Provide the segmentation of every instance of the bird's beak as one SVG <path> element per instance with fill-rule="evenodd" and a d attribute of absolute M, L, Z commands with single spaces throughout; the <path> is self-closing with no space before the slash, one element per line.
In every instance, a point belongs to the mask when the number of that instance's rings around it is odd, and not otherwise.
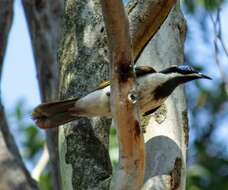
<path fill-rule="evenodd" d="M 198 74 L 197 72 L 197 74 L 199 78 L 203 78 L 207 79 L 212 80 L 212 78 L 199 72 Z"/>

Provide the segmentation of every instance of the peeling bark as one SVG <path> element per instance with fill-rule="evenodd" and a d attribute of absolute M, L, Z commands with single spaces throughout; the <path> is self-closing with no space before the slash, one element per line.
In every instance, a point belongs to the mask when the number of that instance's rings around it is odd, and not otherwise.
<path fill-rule="evenodd" d="M 99 0 L 66 0 L 65 5 L 63 33 L 62 40 L 58 55 L 60 66 L 60 99 L 84 96 L 92 90 L 102 81 L 108 78 L 108 53 L 106 43 L 106 36 L 104 36 L 104 26 L 102 20 L 101 9 Z M 62 181 L 65 189 L 107 189 L 109 186 L 110 178 L 112 171 L 111 164 L 108 153 L 108 148 L 109 128 L 111 121 L 104 118 L 96 118 L 90 119 L 84 118 L 80 118 L 74 122 L 67 124 L 60 128 L 60 139 L 59 144 L 61 167 Z"/>
<path fill-rule="evenodd" d="M 1 96 L 0 99 L 0 188 L 6 190 L 19 190 L 23 189 L 28 190 L 34 190 L 38 189 L 36 182 L 32 179 L 29 173 L 24 164 L 15 142 L 13 137 L 10 132 L 6 117 L 4 108 L 1 101 Z M 0 34 L 0 81 L 1 81 L 3 62 L 6 48 L 7 44 L 8 36 L 12 22 L 13 12 L 13 0 L 4 1 L 6 0 L 0 2 L 0 29 L 1 27 Z"/>
<path fill-rule="evenodd" d="M 154 113 L 151 117 L 146 117 L 147 123 L 145 137 L 147 159 L 146 157 L 145 185 L 143 189 L 178 189 L 180 190 L 185 189 L 186 167 L 186 151 L 188 139 L 186 134 L 188 126 L 187 121 L 186 105 L 184 96 L 183 87 L 178 87 L 171 96 L 167 100 L 163 108 Z M 179 5 L 177 4 L 163 25 L 146 47 L 137 63 L 139 65 L 150 65 L 154 67 L 158 70 L 174 65 L 183 64 L 183 46 L 185 37 L 186 27 L 185 21 L 183 20 L 183 16 L 180 11 Z M 163 118 L 158 120 L 158 117 Z"/>
<path fill-rule="evenodd" d="M 29 28 L 33 49 L 34 56 L 36 65 L 37 76 L 39 85 L 40 93 L 42 102 L 45 102 L 57 99 L 58 89 L 58 78 L 59 70 L 57 62 L 57 51 L 60 39 L 61 19 L 63 12 L 63 0 L 52 0 L 46 1 L 42 0 L 36 1 L 26 0 L 22 0 Z M 58 129 L 50 129 L 46 130 L 48 150 L 50 156 L 52 176 L 53 182 L 53 186 L 55 190 L 61 189 L 61 185 L 59 164 L 58 147 Z"/>
<path fill-rule="evenodd" d="M 182 163 L 182 159 L 177 157 L 175 160 L 173 168 L 170 173 L 171 179 L 170 178 L 171 182 L 170 180 L 171 187 L 171 190 L 175 190 L 179 188 L 181 184 L 181 173 Z"/>

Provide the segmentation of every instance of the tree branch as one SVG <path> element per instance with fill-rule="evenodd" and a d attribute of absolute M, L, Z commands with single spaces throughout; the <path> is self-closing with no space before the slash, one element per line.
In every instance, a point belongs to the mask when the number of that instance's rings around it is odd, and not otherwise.
<path fill-rule="evenodd" d="M 22 159 L 17 147 L 17 146 L 11 133 L 10 132 L 6 119 L 6 118 L 3 106 L 2 106 L 0 102 L 0 186 L 5 190 L 9 190 L 13 189 L 18 190 L 23 189 L 27 190 L 32 189 L 37 190 L 38 188 L 36 183 L 31 177 L 29 172 L 25 166 Z"/>
<path fill-rule="evenodd" d="M 116 123 L 119 142 L 119 168 L 113 178 L 111 184 L 111 189 L 138 189 L 142 186 L 144 178 L 144 143 L 142 131 L 140 130 L 139 117 L 137 114 L 137 107 L 132 97 L 133 96 L 137 97 L 137 93 L 135 85 L 135 78 L 133 70 L 133 62 L 130 36 L 129 33 L 129 27 L 127 18 L 125 14 L 124 8 L 121 0 L 101 0 L 103 14 L 107 32 L 109 43 L 109 47 L 111 54 L 111 71 L 112 75 L 111 86 L 111 108 L 114 122 Z"/>
<path fill-rule="evenodd" d="M 130 27 L 130 32 L 132 40 L 134 60 L 136 61 L 138 57 L 151 38 L 154 36 L 161 26 L 167 17 L 170 11 L 175 4 L 177 0 L 146 0 L 148 1 L 140 0 L 131 0 L 128 4 L 126 9 L 127 9 L 129 19 Z"/>
<path fill-rule="evenodd" d="M 30 32 L 34 55 L 36 63 L 36 68 L 42 102 L 50 101 L 57 99 L 58 89 L 58 75 L 59 71 L 57 61 L 57 50 L 59 42 L 60 37 L 61 23 L 61 17 L 63 13 L 63 0 L 36 1 L 22 0 L 23 5 Z M 46 130 L 48 151 L 50 152 L 50 163 L 52 172 L 53 185 L 54 189 L 59 190 L 61 189 L 60 171 L 59 167 L 58 144 L 58 129 L 50 129 Z"/>

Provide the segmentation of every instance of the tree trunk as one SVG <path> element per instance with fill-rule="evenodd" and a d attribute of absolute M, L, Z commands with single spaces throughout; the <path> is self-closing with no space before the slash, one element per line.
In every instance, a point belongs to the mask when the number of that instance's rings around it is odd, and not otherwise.
<path fill-rule="evenodd" d="M 178 189 L 182 190 L 185 189 L 186 167 L 186 151 L 188 140 L 188 129 L 187 110 L 184 96 L 183 87 L 178 87 L 164 105 L 151 116 L 144 117 L 142 121 L 144 126 L 146 127 L 145 139 L 146 153 L 146 165 L 144 190 L 151 189 L 155 190 L 158 189 Z M 186 25 L 180 10 L 179 3 L 173 10 L 159 31 L 149 43 L 137 62 L 138 65 L 149 65 L 155 67 L 158 71 L 171 65 L 178 65 L 183 63 L 183 52 L 186 29 Z"/>
<path fill-rule="evenodd" d="M 120 0 L 101 0 L 102 10 L 106 30 L 108 38 L 110 54 L 111 86 L 110 104 L 111 108 L 113 122 L 116 127 L 119 145 L 119 166 L 112 178 L 110 189 L 115 190 L 124 190 L 126 189 L 137 190 L 142 187 L 144 180 L 145 155 L 143 134 L 140 126 L 138 104 L 133 97 L 137 97 L 138 93 L 136 87 L 136 78 L 134 72 L 133 51 L 129 29 L 129 24 L 122 1 Z"/>
<path fill-rule="evenodd" d="M 108 78 L 108 64 L 106 38 L 103 39 L 104 32 L 104 28 L 102 20 L 101 9 L 99 0 L 65 0 L 65 7 L 63 33 L 61 46 L 59 51 L 60 75 L 60 95 L 61 99 L 84 96 L 92 90 L 96 88 L 99 83 Z M 64 188 L 68 190 L 73 189 L 107 189 L 112 170 L 108 152 L 108 146 L 109 128 L 111 121 L 105 118 L 95 118 L 91 119 L 83 118 L 79 118 L 74 122 L 60 127 L 59 132 L 59 145 L 61 168 L 61 175 Z"/>
<path fill-rule="evenodd" d="M 1 101 L 1 96 L 0 98 L 0 189 L 9 190 L 19 190 L 23 189 L 25 190 L 29 190 L 33 189 L 34 190 L 38 189 L 36 182 L 32 179 L 29 173 L 24 164 L 13 137 L 10 132 L 5 113 L 4 108 Z M 7 1 L 3 0 L 5 1 L 0 1 L 0 57 L 0 81 L 1 81 L 3 62 L 9 33 L 12 21 L 13 13 L 13 1 L 9 0 Z"/>
<path fill-rule="evenodd" d="M 109 78 L 108 71 L 107 39 L 105 35 L 99 0 L 65 0 L 65 6 L 64 21 L 62 41 L 58 56 L 60 65 L 60 99 L 84 96 L 92 90 L 102 81 Z M 85 119 L 81 117 L 77 120 L 60 128 L 59 137 L 59 145 L 62 183 L 65 189 L 108 189 L 112 171 L 107 149 L 108 145 L 108 141 L 110 120 L 103 118 Z M 185 108 L 183 91 L 178 89 L 172 97 L 168 100 L 163 114 L 157 116 L 160 123 L 158 128 L 154 119 L 144 118 L 145 125 L 149 123 L 154 126 L 148 127 L 145 135 L 147 152 L 146 183 L 144 188 L 149 189 L 160 187 L 160 189 L 175 189 L 184 187 L 185 179 L 185 163 L 186 139 L 184 134 L 187 130 L 186 117 L 186 108 Z M 158 68 L 164 68 L 171 64 L 179 64 L 183 62 L 183 42 L 185 31 L 182 18 L 179 13 L 179 8 L 176 8 L 165 24 L 157 35 L 155 39 L 150 42 L 140 58 L 139 63 L 144 64 L 150 64 Z M 129 4 L 130 23 L 131 35 L 135 37 L 133 41 L 134 57 L 136 59 L 147 42 L 156 32 L 160 25 L 156 24 L 152 31 L 144 29 L 151 35 L 145 35 L 142 43 L 136 40 L 141 34 L 137 35 L 136 29 L 142 24 L 150 18 L 161 20 L 160 23 L 165 19 L 174 1 L 168 5 L 163 2 L 148 0 L 146 3 L 156 4 L 155 9 L 149 9 L 152 11 L 143 12 L 148 6 L 141 6 L 145 2 L 141 0 L 132 0 Z M 158 156 L 160 161 L 164 157 L 167 164 L 156 162 Z M 162 148 L 156 149 L 158 142 Z M 166 12 L 160 18 L 160 13 Z M 167 151 L 167 144 L 171 149 Z M 174 159 L 167 160 L 168 156 Z M 159 5 L 162 9 L 156 9 Z M 156 17 L 152 16 L 156 12 Z M 137 20 L 138 25 L 134 25 Z M 164 184 L 170 185 L 164 187 Z M 157 152 L 156 157 L 153 155 Z"/>
<path fill-rule="evenodd" d="M 61 20 L 63 12 L 63 0 L 34 1 L 28 0 L 22 0 L 23 5 L 26 16 L 28 23 L 31 38 L 33 49 L 34 56 L 36 65 L 37 75 L 41 97 L 41 101 L 45 102 L 57 99 L 58 87 L 58 77 L 59 71 L 57 61 L 57 51 L 60 39 Z M 49 153 L 53 186 L 54 190 L 60 190 L 61 188 L 60 171 L 59 166 L 58 141 L 58 129 L 46 129 L 47 140 L 47 144 Z"/>

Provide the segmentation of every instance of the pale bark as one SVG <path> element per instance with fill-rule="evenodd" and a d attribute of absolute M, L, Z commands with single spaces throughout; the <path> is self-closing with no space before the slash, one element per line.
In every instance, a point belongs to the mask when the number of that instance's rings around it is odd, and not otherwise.
<path fill-rule="evenodd" d="M 137 101 L 130 97 L 137 97 L 137 91 L 135 83 L 136 79 L 133 70 L 133 60 L 128 20 L 126 16 L 123 4 L 121 0 L 101 0 L 102 7 L 102 11 L 105 23 L 109 44 L 109 48 L 111 56 L 111 62 L 110 66 L 111 70 L 111 97 L 110 95 L 112 118 L 116 126 L 118 136 L 119 148 L 119 166 L 111 180 L 111 189 L 121 190 L 128 189 L 140 189 L 143 184 L 144 178 L 144 161 L 145 157 L 144 152 L 144 141 L 142 131 L 140 127 L 138 111 Z"/>
<path fill-rule="evenodd" d="M 104 27 L 102 21 L 101 9 L 99 0 L 66 0 L 65 4 L 64 21 L 62 41 L 59 52 L 60 74 L 60 95 L 61 99 L 84 96 L 94 89 L 99 83 L 108 78 L 108 60 L 106 42 L 106 38 L 104 38 Z M 111 164 L 108 153 L 108 146 L 109 128 L 111 121 L 104 118 L 96 118 L 90 119 L 84 118 L 80 118 L 74 122 L 60 127 L 59 141 L 59 145 L 61 168 L 61 176 L 64 189 L 107 189 L 112 171 Z"/>
<path fill-rule="evenodd" d="M 187 110 L 185 102 L 183 87 L 178 87 L 175 91 L 162 107 L 154 114 L 152 116 L 144 117 L 143 122 L 146 127 L 145 139 L 146 147 L 146 153 L 147 157 L 146 162 L 145 181 L 144 190 L 151 189 L 155 190 L 158 189 L 178 189 L 182 190 L 185 189 L 186 167 L 186 151 L 188 140 L 188 131 Z M 178 65 L 183 63 L 183 47 L 186 30 L 186 25 L 184 21 L 183 16 L 180 11 L 179 4 L 173 10 L 159 31 L 152 40 L 151 40 L 138 61 L 137 65 L 150 65 L 154 67 L 158 70 L 165 68 L 171 65 Z"/>
<path fill-rule="evenodd" d="M 38 189 L 36 182 L 32 179 L 29 173 L 24 164 L 15 142 L 13 137 L 9 129 L 4 108 L 1 101 L 1 96 L 0 99 L 0 189 L 9 190 L 15 190 L 26 189 L 24 190 Z M 5 1 L 0 1 L 0 57 L 0 80 L 1 82 L 3 62 L 9 33 L 12 21 L 13 13 L 13 1 L 9 0 L 7 1 L 3 0 Z"/>
<path fill-rule="evenodd" d="M 22 0 L 23 5 L 26 16 L 28 23 L 31 38 L 36 66 L 37 74 L 39 85 L 40 93 L 42 102 L 45 102 L 57 99 L 58 89 L 58 77 L 59 71 L 57 61 L 57 51 L 60 39 L 61 22 L 61 18 L 63 13 L 63 0 L 34 1 L 28 0 Z M 58 129 L 46 129 L 47 141 L 48 149 L 50 157 L 51 171 L 53 182 L 53 188 L 56 190 L 61 189 L 61 188 L 58 147 Z"/>

